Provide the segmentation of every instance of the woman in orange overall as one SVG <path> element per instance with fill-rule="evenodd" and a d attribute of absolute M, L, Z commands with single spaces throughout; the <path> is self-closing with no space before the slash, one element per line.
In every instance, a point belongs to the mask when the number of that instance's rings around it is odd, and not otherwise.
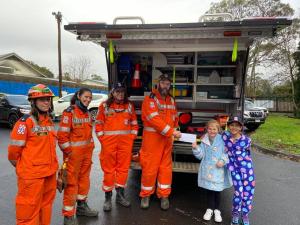
<path fill-rule="evenodd" d="M 104 212 L 110 211 L 112 207 L 111 199 L 112 195 L 112 191 L 116 186 L 116 202 L 125 207 L 129 207 L 130 203 L 126 198 L 124 194 L 124 187 L 125 189 L 131 159 L 133 142 L 137 135 L 138 131 L 138 124 L 133 104 L 128 101 L 125 87 L 121 83 L 117 83 L 112 90 L 109 99 L 99 106 L 98 114 L 96 120 L 96 134 L 101 144 L 100 162 L 104 175 L 102 189 L 105 193 L 105 201 L 103 207 Z"/>
<path fill-rule="evenodd" d="M 58 143 L 64 155 L 64 161 L 67 161 L 67 185 L 64 190 L 63 205 L 64 225 L 76 225 L 79 223 L 74 215 L 81 216 L 94 217 L 98 216 L 98 211 L 90 209 L 87 203 L 87 197 L 90 186 L 90 173 L 92 162 L 92 156 L 94 145 L 92 134 L 92 121 L 91 116 L 88 110 L 88 107 L 92 99 L 92 93 L 90 89 L 82 88 L 76 92 L 71 100 L 70 106 L 63 112 L 58 132 Z M 75 207 L 77 201 L 77 209 Z"/>
<path fill-rule="evenodd" d="M 51 225 L 51 217 L 52 207 L 56 192 L 56 174 L 58 167 L 58 162 L 56 154 L 56 134 L 54 129 L 54 125 L 49 115 L 53 111 L 52 99 L 54 95 L 48 87 L 42 84 L 39 84 L 29 89 L 28 98 L 31 104 L 31 113 L 23 116 L 15 125 L 11 133 L 10 142 L 8 149 L 8 158 L 11 163 L 16 169 L 18 188 L 18 192 L 16 198 L 16 225 Z"/>

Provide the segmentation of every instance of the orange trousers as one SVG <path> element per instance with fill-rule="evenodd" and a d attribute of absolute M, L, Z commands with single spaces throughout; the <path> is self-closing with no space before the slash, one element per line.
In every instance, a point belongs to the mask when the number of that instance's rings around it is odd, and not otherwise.
<path fill-rule="evenodd" d="M 105 192 L 111 191 L 116 186 L 121 187 L 125 187 L 127 180 L 128 172 L 130 165 L 132 153 L 133 140 L 132 135 L 110 135 L 108 136 L 103 136 L 100 138 L 101 144 L 101 151 L 99 156 L 100 160 L 101 167 L 104 173 L 104 177 L 103 181 L 102 190 Z"/>
<path fill-rule="evenodd" d="M 72 149 L 72 152 L 68 159 L 67 166 L 67 186 L 64 190 L 63 203 L 63 209 L 62 211 L 64 216 L 72 216 L 75 214 L 75 210 L 76 200 L 86 200 L 90 187 L 90 177 L 89 179 L 91 169 L 93 148 L 87 147 L 85 148 L 76 148 Z"/>
<path fill-rule="evenodd" d="M 155 184 L 157 180 L 157 188 L 156 193 L 159 198 L 163 197 L 167 197 L 171 194 L 172 172 L 172 156 L 173 138 L 164 136 L 154 132 L 144 131 L 141 151 L 140 152 L 140 162 L 142 169 L 141 188 L 140 197 L 144 197 L 149 196 L 154 193 L 155 189 Z"/>
<path fill-rule="evenodd" d="M 16 225 L 51 225 L 51 220 L 52 206 L 55 198 L 56 192 L 56 174 L 47 177 L 34 179 L 23 179 L 18 176 L 18 192 L 16 198 Z"/>

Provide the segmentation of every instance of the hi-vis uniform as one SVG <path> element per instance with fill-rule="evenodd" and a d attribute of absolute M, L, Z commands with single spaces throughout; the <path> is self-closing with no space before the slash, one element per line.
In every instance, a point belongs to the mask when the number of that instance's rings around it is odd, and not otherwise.
<path fill-rule="evenodd" d="M 68 158 L 67 167 L 67 179 L 68 183 L 66 188 L 64 189 L 63 208 L 63 216 L 73 216 L 75 213 L 75 206 L 76 200 L 86 200 L 90 186 L 90 181 L 89 177 L 92 163 L 92 153 L 94 148 L 94 144 L 92 136 L 92 120 L 89 112 L 83 112 L 78 106 L 74 105 L 67 108 L 63 113 L 59 127 L 58 134 L 58 143 L 61 149 L 65 153 L 72 153 Z M 64 154 L 64 159 L 66 158 L 66 154 Z"/>
<path fill-rule="evenodd" d="M 170 96 L 167 96 L 164 100 L 156 89 L 149 96 L 145 97 L 142 106 L 142 118 L 144 126 L 142 145 L 140 153 L 140 161 L 142 169 L 141 189 L 140 196 L 143 197 L 149 196 L 154 193 L 156 179 L 157 181 L 157 194 L 159 198 L 164 197 L 168 197 L 171 191 L 172 173 L 172 157 L 171 155 L 173 143 L 173 134 L 174 130 L 178 125 L 178 119 L 176 107 L 174 99 Z"/>
<path fill-rule="evenodd" d="M 108 107 L 105 101 L 99 107 L 96 123 L 96 134 L 101 144 L 100 162 L 104 175 L 102 190 L 106 192 L 112 191 L 115 186 L 120 187 L 125 187 L 127 179 L 131 159 L 133 142 L 138 132 L 138 125 L 135 111 L 132 103 L 120 104 L 113 103 Z"/>
<path fill-rule="evenodd" d="M 8 160 L 17 160 L 16 171 L 18 178 L 18 192 L 16 198 L 16 225 L 50 225 L 51 217 L 52 205 L 55 198 L 56 188 L 56 172 L 58 168 L 58 162 L 56 154 L 56 134 L 52 120 L 46 115 L 39 115 L 39 124 L 34 117 L 29 115 L 24 115 L 15 125 L 11 133 L 10 143 L 8 147 Z"/>

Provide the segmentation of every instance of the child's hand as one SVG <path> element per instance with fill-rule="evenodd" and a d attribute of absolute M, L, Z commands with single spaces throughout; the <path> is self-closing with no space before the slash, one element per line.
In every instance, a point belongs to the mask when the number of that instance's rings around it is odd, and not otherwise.
<path fill-rule="evenodd" d="M 195 143 L 192 143 L 192 148 L 195 149 L 197 148 L 197 142 L 193 142 Z"/>
<path fill-rule="evenodd" d="M 225 164 L 223 160 L 219 160 L 216 164 L 216 165 L 218 168 L 222 168 Z"/>

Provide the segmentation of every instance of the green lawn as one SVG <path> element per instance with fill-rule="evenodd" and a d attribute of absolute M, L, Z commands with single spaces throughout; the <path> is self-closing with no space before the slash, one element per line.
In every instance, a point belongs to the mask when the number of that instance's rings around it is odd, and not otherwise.
<path fill-rule="evenodd" d="M 255 133 L 252 134 L 251 137 L 254 143 L 258 144 L 264 147 L 276 150 L 282 150 L 287 152 L 296 154 L 300 154 L 300 119 L 287 118 L 287 116 L 279 115 L 274 115 L 270 114 L 265 123 L 258 128 Z"/>

